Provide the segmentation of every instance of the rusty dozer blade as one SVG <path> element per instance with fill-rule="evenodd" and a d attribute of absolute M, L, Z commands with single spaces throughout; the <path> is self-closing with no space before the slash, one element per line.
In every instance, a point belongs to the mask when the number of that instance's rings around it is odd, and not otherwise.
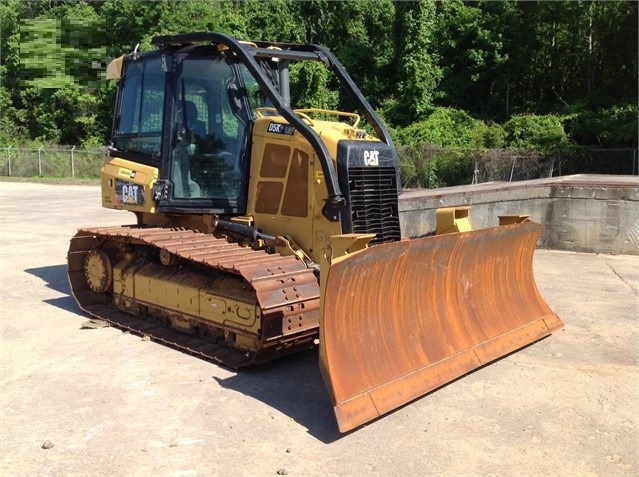
<path fill-rule="evenodd" d="M 542 298 L 535 284 L 533 273 L 533 253 L 543 227 L 533 222 L 527 222 L 474 231 L 433 236 L 374 246 L 333 261 L 327 274 L 320 331 L 320 367 L 333 401 L 340 432 L 349 431 L 423 395 L 487 363 L 546 336 L 564 325 Z"/>

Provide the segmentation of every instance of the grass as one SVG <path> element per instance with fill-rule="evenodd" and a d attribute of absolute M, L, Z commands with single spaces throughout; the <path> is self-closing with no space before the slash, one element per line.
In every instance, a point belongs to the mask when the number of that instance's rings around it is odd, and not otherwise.
<path fill-rule="evenodd" d="M 100 179 L 69 178 L 49 177 L 42 177 L 38 176 L 34 177 L 18 177 L 0 176 L 0 182 L 22 182 L 41 183 L 50 184 L 73 185 L 100 185 Z"/>

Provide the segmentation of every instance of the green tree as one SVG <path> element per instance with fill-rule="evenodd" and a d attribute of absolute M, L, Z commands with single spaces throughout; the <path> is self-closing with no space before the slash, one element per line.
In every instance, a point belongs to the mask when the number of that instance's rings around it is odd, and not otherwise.
<path fill-rule="evenodd" d="M 102 79 L 105 55 L 103 25 L 95 6 L 83 1 L 70 1 L 61 3 L 35 2 L 26 9 L 20 27 L 20 61 L 21 69 L 19 94 L 13 98 L 13 104 L 23 112 L 19 119 L 22 126 L 27 130 L 30 139 L 68 144 L 97 144 L 106 141 L 108 125 L 99 120 L 102 110 L 107 107 L 105 85 Z"/>
<path fill-rule="evenodd" d="M 485 146 L 484 142 L 489 133 L 489 129 L 484 122 L 473 118 L 464 111 L 451 108 L 436 107 L 428 117 L 405 128 L 397 135 L 401 144 L 409 145 L 432 144 L 444 147 L 459 148 L 480 148 Z M 493 137 L 496 132 L 492 131 Z"/>
<path fill-rule="evenodd" d="M 596 108 L 589 107 L 583 103 L 578 103 L 570 108 L 571 113 L 565 116 L 564 125 L 571 138 L 579 144 L 601 148 L 625 148 L 629 147 L 636 148 L 638 144 L 637 133 L 639 129 L 638 119 L 639 115 L 637 104 L 629 102 L 606 107 Z"/>
<path fill-rule="evenodd" d="M 384 97 L 392 93 L 393 82 L 388 77 L 395 74 L 395 43 L 392 28 L 395 16 L 395 6 L 391 1 L 383 0 L 372 2 L 365 0 L 355 0 L 346 2 L 329 2 L 323 7 L 317 20 L 320 33 L 317 39 L 313 38 L 308 41 L 324 43 L 338 57 L 345 68 L 352 76 L 358 86 L 374 107 L 381 105 Z M 342 98 L 342 106 L 349 109 L 349 104 Z"/>
<path fill-rule="evenodd" d="M 470 111 L 477 115 L 495 118 L 504 100 L 504 66 L 509 58 L 504 49 L 503 35 L 498 27 L 499 13 L 509 6 L 502 2 L 487 9 L 482 2 L 472 3 L 459 1 L 439 2 L 437 13 L 437 35 L 438 55 L 441 59 L 442 79 L 437 95 L 440 103 L 447 104 Z M 493 13 L 491 9 L 500 9 Z"/>
<path fill-rule="evenodd" d="M 637 99 L 637 2 L 581 2 L 518 2 L 501 6 L 504 10 L 497 27 L 503 32 L 502 36 L 509 59 L 506 73 L 510 79 L 509 86 L 510 110 L 516 112 L 534 111 L 538 113 L 552 112 L 581 99 L 609 104 L 629 98 Z M 494 10 L 500 7 L 499 2 L 488 2 L 484 7 Z"/>
<path fill-rule="evenodd" d="M 552 2 L 425 0 L 407 2 L 356 0 L 346 2 L 278 0 L 174 0 L 143 2 L 136 0 L 3 0 L 0 4 L 0 142 L 36 139 L 89 144 L 107 140 L 115 89 L 100 82 L 99 63 L 129 52 L 140 42 L 140 50 L 151 49 L 154 35 L 214 30 L 235 35 L 243 39 L 324 44 L 335 53 L 370 102 L 404 140 L 426 137 L 448 145 L 469 140 L 462 114 L 466 110 L 468 118 L 482 118 L 490 124 L 472 128 L 475 144 L 503 146 L 506 132 L 497 123 L 523 115 L 544 116 L 561 119 L 574 141 L 600 146 L 637 144 L 636 119 L 638 54 L 637 1 L 598 2 L 594 1 Z M 337 87 L 319 64 L 292 67 L 293 95 L 301 105 L 354 110 L 347 98 L 337 96 Z M 509 124 L 510 141 L 527 141 L 513 133 L 521 126 Z M 103 39 L 93 33 L 105 30 Z"/>
<path fill-rule="evenodd" d="M 403 126 L 424 118 L 431 111 L 436 88 L 441 77 L 441 70 L 437 62 L 438 58 L 434 44 L 434 35 L 436 19 L 436 3 L 432 0 L 417 0 L 412 2 L 400 2 L 396 4 L 395 30 L 398 40 L 396 48 L 395 64 L 397 87 L 396 97 L 391 100 L 388 115 L 395 124 Z"/>
<path fill-rule="evenodd" d="M 20 70 L 19 51 L 19 18 L 24 4 L 18 0 L 9 0 L 4 3 L 0 3 L 0 147 L 10 144 L 18 138 L 24 137 L 25 133 L 20 126 L 21 109 L 17 105 L 20 90 L 19 83 Z"/>
<path fill-rule="evenodd" d="M 559 151 L 568 144 L 568 138 L 564 130 L 561 118 L 551 115 L 540 116 L 529 114 L 513 116 L 509 121 L 504 124 L 504 129 L 507 135 L 506 141 L 508 146 L 517 149 L 524 149 L 535 150 L 545 154 L 551 154 Z"/>
<path fill-rule="evenodd" d="M 300 13 L 300 3 L 292 0 L 271 0 L 267 2 L 256 0 L 248 0 L 237 5 L 241 11 L 241 15 L 245 20 L 244 30 L 241 36 L 246 39 L 280 42 L 304 42 L 304 31 L 298 20 Z"/>

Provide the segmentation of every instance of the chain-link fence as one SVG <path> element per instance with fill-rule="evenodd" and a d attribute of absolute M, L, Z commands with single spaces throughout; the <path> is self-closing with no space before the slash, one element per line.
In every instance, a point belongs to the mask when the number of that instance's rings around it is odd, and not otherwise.
<path fill-rule="evenodd" d="M 567 158 L 563 162 L 563 175 L 580 173 L 603 174 L 639 175 L 639 171 L 638 154 L 637 149 L 590 149 L 585 151 L 580 155 Z"/>
<path fill-rule="evenodd" d="M 561 161 L 559 157 L 545 157 L 533 151 L 512 151 L 495 149 L 487 151 L 484 155 L 475 157 L 472 183 L 478 183 L 494 181 L 520 181 L 561 175 Z"/>
<path fill-rule="evenodd" d="M 432 145 L 424 145 L 399 148 L 400 170 L 403 186 L 407 188 L 430 188 L 495 181 L 517 181 L 581 173 L 639 175 L 637 149 L 585 149 L 562 155 L 545 156 L 533 151 L 506 149 L 492 149 L 480 151 L 470 151 L 444 148 Z M 55 148 L 17 148 L 11 146 L 0 149 L 0 176 L 27 177 L 78 178 L 86 179 L 99 178 L 101 168 L 107 157 L 106 148 L 83 149 L 70 146 Z"/>
<path fill-rule="evenodd" d="M 475 166 L 472 183 L 478 183 L 492 181 L 517 181 L 556 176 L 576 174 L 605 174 L 638 175 L 637 149 L 585 149 L 580 151 L 575 151 L 570 154 L 545 156 L 532 151 L 489 150 L 481 156 L 475 158 Z"/>
<path fill-rule="evenodd" d="M 64 178 L 77 178 L 82 179 L 99 178 L 101 168 L 107 157 L 106 148 L 84 149 L 72 146 L 53 148 L 15 148 L 10 146 L 0 149 L 0 175 L 14 177 L 41 177 Z"/>
<path fill-rule="evenodd" d="M 573 151 L 569 154 L 543 155 L 535 151 L 508 149 L 469 150 L 449 149 L 433 145 L 403 147 L 398 150 L 402 183 L 405 188 L 431 188 L 497 181 L 518 181 L 575 174 L 606 174 L 639 175 L 637 149 L 584 149 Z"/>

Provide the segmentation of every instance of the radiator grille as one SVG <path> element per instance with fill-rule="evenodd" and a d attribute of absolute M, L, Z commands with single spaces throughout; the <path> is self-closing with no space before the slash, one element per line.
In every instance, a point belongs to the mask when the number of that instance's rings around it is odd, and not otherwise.
<path fill-rule="evenodd" d="M 396 170 L 392 167 L 353 167 L 348 170 L 349 180 L 349 191 L 352 219 L 353 233 L 376 233 L 377 235 L 371 243 L 378 243 L 398 241 L 401 237 L 397 196 L 398 192 Z"/>

